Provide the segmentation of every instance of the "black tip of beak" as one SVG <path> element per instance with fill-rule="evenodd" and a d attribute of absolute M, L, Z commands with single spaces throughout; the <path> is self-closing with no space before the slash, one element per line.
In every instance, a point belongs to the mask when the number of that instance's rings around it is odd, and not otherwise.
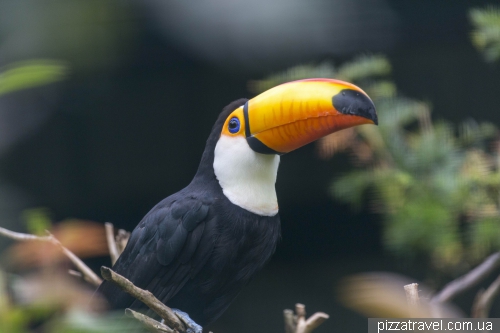
<path fill-rule="evenodd" d="M 358 91 L 351 89 L 344 89 L 339 93 L 332 98 L 332 103 L 336 110 L 344 114 L 349 114 L 363 117 L 369 119 L 373 121 L 375 125 L 378 125 L 378 118 L 376 112 L 375 107 L 372 101 L 364 94 Z"/>

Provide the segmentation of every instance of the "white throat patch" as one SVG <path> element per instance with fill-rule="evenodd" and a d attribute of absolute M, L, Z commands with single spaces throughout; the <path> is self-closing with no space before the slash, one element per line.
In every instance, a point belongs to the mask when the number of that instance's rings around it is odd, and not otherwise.
<path fill-rule="evenodd" d="M 278 212 L 278 206 L 275 188 L 276 177 L 280 159 L 279 155 L 269 155 L 257 153 L 250 148 L 245 138 L 241 136 L 230 136 L 222 134 L 216 145 L 214 155 L 214 171 L 225 196 L 234 204 L 239 206 L 253 213 L 265 216 L 275 216 Z"/>

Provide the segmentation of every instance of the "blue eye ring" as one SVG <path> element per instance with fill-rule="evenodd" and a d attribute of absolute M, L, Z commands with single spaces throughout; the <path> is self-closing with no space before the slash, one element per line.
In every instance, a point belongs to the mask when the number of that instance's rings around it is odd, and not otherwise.
<path fill-rule="evenodd" d="M 235 133 L 239 132 L 240 128 L 240 121 L 237 117 L 232 117 L 228 123 L 228 128 L 229 132 L 234 134 Z"/>

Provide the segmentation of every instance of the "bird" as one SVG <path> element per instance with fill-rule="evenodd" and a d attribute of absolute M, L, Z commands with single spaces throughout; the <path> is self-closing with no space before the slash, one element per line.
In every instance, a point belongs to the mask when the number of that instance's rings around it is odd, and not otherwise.
<path fill-rule="evenodd" d="M 225 107 L 218 117 L 207 140 L 196 174 L 186 187 L 162 200 L 149 211 L 132 232 L 126 247 L 111 269 L 127 278 L 138 287 L 148 290 L 162 302 L 176 311 L 188 324 L 190 332 L 201 333 L 203 328 L 217 319 L 228 307 L 238 294 L 267 263 L 275 251 L 281 230 L 275 186 L 280 156 L 336 131 L 363 124 L 379 124 L 374 104 L 368 95 L 359 87 L 339 80 L 317 78 L 287 82 L 274 87 L 250 99 L 238 99 Z M 112 283 L 105 281 L 97 288 L 113 309 L 129 308 L 148 313 L 147 307 Z"/>

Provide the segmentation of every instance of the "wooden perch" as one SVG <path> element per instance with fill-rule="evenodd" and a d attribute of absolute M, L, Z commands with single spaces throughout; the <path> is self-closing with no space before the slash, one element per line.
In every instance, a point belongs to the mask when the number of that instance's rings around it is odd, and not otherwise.
<path fill-rule="evenodd" d="M 76 267 L 80 271 L 82 275 L 84 280 L 88 282 L 97 287 L 103 282 L 81 259 L 79 259 L 76 255 L 70 251 L 59 242 L 53 235 L 48 232 L 48 236 L 38 236 L 30 234 L 20 233 L 11 231 L 7 229 L 0 227 L 0 235 L 19 241 L 38 241 L 49 242 L 59 247 L 63 253 Z"/>
<path fill-rule="evenodd" d="M 293 314 L 293 311 L 288 309 L 284 311 L 285 333 L 310 333 L 330 317 L 328 314 L 322 312 L 318 312 L 314 314 L 306 320 L 306 316 L 305 305 L 298 303 L 297 302 L 295 311 L 296 315 Z"/>
<path fill-rule="evenodd" d="M 161 317 L 165 321 L 165 325 L 145 315 L 136 312 L 130 309 L 126 309 L 126 314 L 136 319 L 151 329 L 161 332 L 173 333 L 175 332 L 182 333 L 186 333 L 186 326 L 178 316 L 167 306 L 160 301 L 150 292 L 137 287 L 130 281 L 107 267 L 102 266 L 101 273 L 104 279 L 115 284 L 135 298 L 142 302 Z M 306 320 L 305 306 L 302 304 L 296 304 L 296 315 L 294 315 L 292 310 L 284 310 L 285 328 L 286 333 L 310 333 L 330 317 L 327 314 L 320 312 L 314 314 Z"/>
<path fill-rule="evenodd" d="M 436 295 L 432 298 L 432 302 L 436 302 L 441 303 L 449 301 L 459 294 L 474 286 L 489 275 L 500 266 L 500 252 L 496 252 L 488 257 L 484 262 L 466 274 L 450 282 Z"/>
<path fill-rule="evenodd" d="M 130 281 L 107 267 L 102 266 L 101 269 L 101 275 L 106 280 L 116 284 L 123 290 L 146 305 L 157 314 L 165 321 L 166 325 L 179 332 L 179 333 L 183 333 L 186 331 L 186 327 L 179 317 L 167 306 L 160 301 L 150 292 L 137 287 Z"/>

